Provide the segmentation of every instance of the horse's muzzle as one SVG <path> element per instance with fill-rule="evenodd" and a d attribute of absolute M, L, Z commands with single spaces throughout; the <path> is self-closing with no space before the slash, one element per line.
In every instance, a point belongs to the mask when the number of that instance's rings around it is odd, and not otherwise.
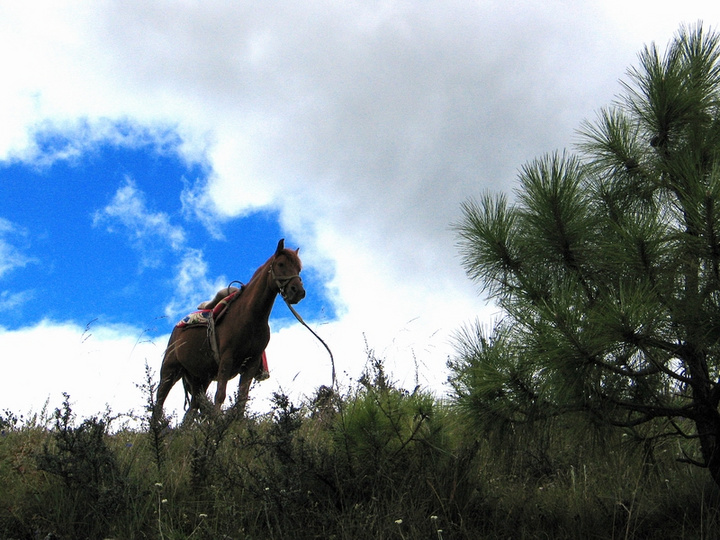
<path fill-rule="evenodd" d="M 284 288 L 284 296 L 287 301 L 291 304 L 296 304 L 302 300 L 305 297 L 306 293 L 302 283 L 302 280 L 298 277 L 294 277 Z"/>

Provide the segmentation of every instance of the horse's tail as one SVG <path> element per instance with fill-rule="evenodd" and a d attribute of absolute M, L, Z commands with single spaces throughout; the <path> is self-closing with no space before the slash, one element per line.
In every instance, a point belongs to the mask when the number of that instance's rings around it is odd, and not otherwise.
<path fill-rule="evenodd" d="M 192 394 L 187 380 L 185 375 L 183 375 L 182 380 L 185 398 L 184 399 L 184 409 L 186 412 L 189 408 L 191 403 L 191 398 Z"/>

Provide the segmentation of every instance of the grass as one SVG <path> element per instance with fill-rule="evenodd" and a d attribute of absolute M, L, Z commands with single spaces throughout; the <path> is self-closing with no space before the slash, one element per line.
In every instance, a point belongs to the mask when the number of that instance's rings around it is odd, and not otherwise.
<path fill-rule="evenodd" d="M 108 412 L 88 419 L 76 419 L 68 400 L 56 411 L 24 420 L 5 410 L 0 421 L 0 538 L 44 538 L 51 533 L 60 538 L 246 539 L 265 538 L 403 539 L 667 538 L 712 539 L 720 535 L 720 492 L 705 471 L 675 460 L 682 453 L 676 442 L 665 441 L 652 447 L 638 445 L 618 431 L 591 437 L 578 420 L 496 435 L 473 432 L 467 419 L 450 405 L 420 391 L 410 392 L 395 386 L 378 366 L 371 363 L 357 384 L 339 394 L 323 389 L 304 403 L 294 404 L 284 394 L 275 396 L 270 414 L 236 419 L 231 411 L 215 415 L 209 407 L 193 425 L 153 430 L 146 414 L 133 429 Z M 153 385 L 149 373 L 144 386 L 151 404 Z"/>

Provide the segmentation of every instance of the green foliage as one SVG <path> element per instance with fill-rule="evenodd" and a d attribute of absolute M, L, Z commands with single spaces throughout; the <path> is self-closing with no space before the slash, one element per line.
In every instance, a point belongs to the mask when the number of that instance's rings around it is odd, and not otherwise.
<path fill-rule="evenodd" d="M 165 459 L 165 439 L 169 432 L 169 428 L 171 419 L 165 416 L 163 411 L 156 415 L 156 403 L 157 385 L 153 379 L 153 373 L 146 361 L 145 368 L 145 379 L 142 384 L 136 385 L 145 397 L 146 401 L 144 408 L 145 414 L 142 420 L 143 427 L 146 428 L 150 436 L 151 447 L 153 450 L 153 459 L 159 471 L 163 467 Z"/>
<path fill-rule="evenodd" d="M 410 392 L 397 388 L 387 379 L 381 363 L 371 353 L 368 369 L 360 380 L 360 385 L 345 401 L 338 415 L 334 432 L 336 447 L 343 450 L 338 463 L 350 476 L 356 478 L 351 489 L 345 488 L 346 505 L 353 508 L 378 500 L 380 508 L 401 505 L 408 492 L 433 492 L 436 497 L 428 497 L 423 504 L 428 506 L 413 510 L 421 514 L 430 515 L 439 514 L 448 501 L 438 494 L 448 492 L 448 475 L 456 476 L 457 452 L 464 451 L 454 443 L 453 422 L 449 420 L 447 410 L 430 395 L 420 391 Z M 451 503 L 456 511 L 458 505 L 465 505 L 467 500 L 456 500 Z M 374 517 L 378 509 L 372 506 L 366 510 Z M 399 517 L 406 513 L 398 507 Z"/>
<path fill-rule="evenodd" d="M 107 533 L 110 525 L 108 516 L 116 512 L 122 512 L 124 486 L 115 456 L 106 444 L 105 437 L 110 420 L 107 416 L 101 419 L 94 417 L 85 420 L 76 428 L 68 394 L 65 398 L 62 408 L 55 411 L 55 427 L 52 438 L 45 442 L 41 451 L 35 456 L 38 470 L 48 473 L 54 477 L 50 482 L 55 487 L 45 494 L 49 499 L 43 518 L 54 524 L 56 534 L 78 538 L 97 538 Z"/>
<path fill-rule="evenodd" d="M 240 419 L 230 410 L 217 415 L 206 414 L 190 425 L 170 429 L 163 439 L 164 466 L 154 464 L 154 440 L 146 419 L 134 419 L 138 428 L 123 427 L 109 433 L 107 415 L 77 422 L 67 401 L 55 414 L 51 429 L 19 421 L 0 438 L 0 538 L 43 538 L 50 533 L 60 538 L 340 538 L 567 538 L 713 538 L 720 529 L 720 491 L 691 468 L 675 462 L 676 442 L 617 433 L 599 434 L 578 418 L 558 417 L 542 427 L 537 423 L 517 424 L 500 433 L 478 433 L 456 409 L 419 390 L 411 392 L 398 387 L 385 373 L 382 362 L 371 356 L 365 374 L 342 394 L 324 387 L 300 405 L 279 394 L 274 397 L 270 414 Z"/>
<path fill-rule="evenodd" d="M 0 413 L 0 430 L 3 434 L 10 430 L 16 429 L 18 425 L 22 422 L 23 416 L 21 415 L 19 417 L 10 410 L 6 409 Z"/>
<path fill-rule="evenodd" d="M 557 152 L 523 166 L 515 202 L 511 205 L 503 194 L 464 203 L 462 220 L 457 226 L 463 262 L 469 276 L 503 307 L 505 315 L 491 331 L 469 327 L 458 335 L 458 357 L 449 363 L 458 404 L 480 427 L 500 430 L 519 423 L 547 421 L 564 414 L 584 412 L 588 422 L 618 426 L 637 434 L 666 429 L 663 435 L 696 438 L 700 444 L 688 453 L 720 482 L 720 240 L 717 211 L 720 200 L 720 37 L 699 27 L 681 30 L 662 57 L 654 46 L 645 49 L 616 105 L 601 112 L 596 123 L 583 125 L 580 157 Z"/>

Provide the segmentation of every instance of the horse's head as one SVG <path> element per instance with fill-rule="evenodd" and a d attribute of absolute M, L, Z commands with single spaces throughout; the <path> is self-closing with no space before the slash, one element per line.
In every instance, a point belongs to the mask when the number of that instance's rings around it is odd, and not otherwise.
<path fill-rule="evenodd" d="M 276 252 L 271 259 L 269 271 L 272 279 L 273 285 L 288 303 L 295 304 L 304 298 L 306 293 L 300 275 L 302 264 L 298 255 L 299 249 L 293 250 L 284 248 L 284 240 L 281 239 L 278 244 Z"/>

